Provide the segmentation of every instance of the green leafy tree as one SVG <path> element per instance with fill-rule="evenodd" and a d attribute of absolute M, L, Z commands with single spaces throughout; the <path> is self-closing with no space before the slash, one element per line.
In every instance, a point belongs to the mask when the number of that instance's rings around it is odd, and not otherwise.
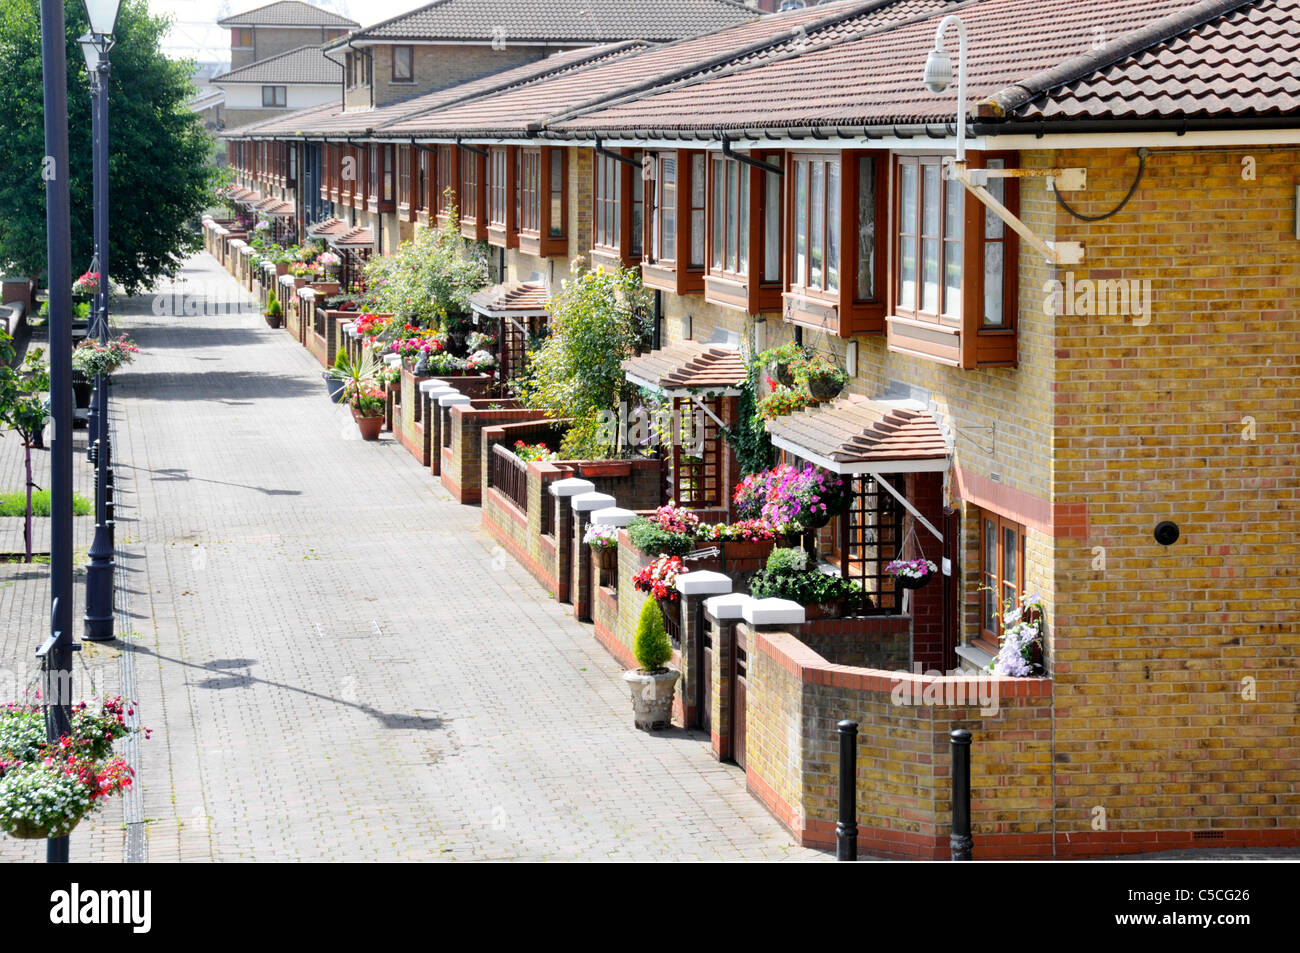
<path fill-rule="evenodd" d="M 383 313 L 392 313 L 403 322 L 419 326 L 460 330 L 467 321 L 470 295 L 487 285 L 488 275 L 486 256 L 481 245 L 468 242 L 460 236 L 454 205 L 444 225 L 434 229 L 417 227 L 413 238 L 401 244 L 393 255 L 372 257 L 365 267 L 366 288 L 372 292 L 374 306 Z"/>
<path fill-rule="evenodd" d="M 132 294 L 161 276 L 174 274 L 185 257 L 202 245 L 197 223 L 203 210 L 214 201 L 215 171 L 209 162 L 213 141 L 186 103 L 193 93 L 191 63 L 167 60 L 159 47 L 168 26 L 167 18 L 150 15 L 145 0 L 125 0 L 116 29 L 110 80 L 110 276 Z M 0 175 L 0 262 L 32 275 L 44 275 L 46 264 L 43 113 L 39 10 L 36 0 L 0 0 Z M 89 266 L 93 255 L 92 217 L 93 193 L 91 106 L 87 70 L 76 39 L 89 28 L 81 0 L 65 1 L 73 273 Z"/>
<path fill-rule="evenodd" d="M 640 282 L 639 272 L 623 269 L 611 273 L 600 268 L 581 272 L 565 282 L 551 304 L 550 334 L 529 357 L 528 371 L 519 387 L 526 405 L 547 411 L 552 417 L 574 419 L 559 449 L 563 459 L 602 459 L 612 454 L 614 435 L 602 416 L 614 409 L 625 392 L 630 392 L 620 362 L 636 354 L 649 334 L 648 296 Z"/>
<path fill-rule="evenodd" d="M 18 434 L 24 445 L 26 485 L 25 514 L 25 561 L 30 563 L 33 557 L 32 544 L 33 488 L 31 451 L 43 429 L 47 415 L 47 408 L 43 393 L 49 389 L 48 367 L 42 362 L 43 350 L 31 349 L 19 367 L 12 366 L 14 351 L 11 338 L 0 330 L 0 423 Z"/>

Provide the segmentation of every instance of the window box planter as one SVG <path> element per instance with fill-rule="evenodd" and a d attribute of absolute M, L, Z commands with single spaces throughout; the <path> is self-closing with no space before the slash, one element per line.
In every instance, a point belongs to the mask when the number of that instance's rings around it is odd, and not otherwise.
<path fill-rule="evenodd" d="M 631 473 L 632 461 L 588 461 L 579 463 L 579 473 L 583 478 L 597 477 L 624 477 Z"/>
<path fill-rule="evenodd" d="M 835 602 L 809 604 L 804 606 L 806 620 L 835 619 L 843 617 L 844 613 L 844 600 L 834 601 Z"/>
<path fill-rule="evenodd" d="M 275 275 L 277 278 L 288 273 L 289 263 L 286 262 L 282 263 L 274 263 Z"/>

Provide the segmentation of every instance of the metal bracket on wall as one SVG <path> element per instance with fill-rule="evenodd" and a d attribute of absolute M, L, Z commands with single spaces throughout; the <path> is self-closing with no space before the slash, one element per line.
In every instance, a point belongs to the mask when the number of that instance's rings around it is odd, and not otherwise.
<path fill-rule="evenodd" d="M 596 137 L 593 149 L 598 154 L 625 164 L 631 165 L 639 169 L 641 168 L 641 162 L 628 156 L 626 156 L 605 147 L 601 138 Z"/>
<path fill-rule="evenodd" d="M 1043 255 L 1047 262 L 1056 265 L 1074 265 L 1082 262 L 1085 254 L 1084 246 L 1077 242 L 1051 242 L 1041 238 L 985 188 L 991 178 L 1046 178 L 1050 187 L 1060 191 L 1076 191 L 1086 186 L 1086 170 L 1081 168 L 1061 169 L 972 169 L 965 163 L 945 158 L 945 167 L 950 179 L 960 182 L 964 188 L 1028 243 Z"/>
<path fill-rule="evenodd" d="M 953 426 L 953 430 L 957 434 L 970 439 L 977 449 L 988 455 L 993 456 L 996 450 L 996 424 L 987 427 L 979 426 L 965 428 Z M 989 436 L 989 445 L 986 447 L 977 442 L 971 435 L 971 431 L 985 431 Z"/>
<path fill-rule="evenodd" d="M 468 152 L 481 157 L 487 157 L 490 152 L 486 149 L 481 149 L 467 144 L 458 139 L 456 141 L 457 147 L 464 151 Z"/>
<path fill-rule="evenodd" d="M 742 163 L 780 176 L 784 176 L 784 169 L 741 153 L 737 153 L 732 150 L 729 140 L 724 134 L 721 138 L 721 150 L 723 155 Z"/>

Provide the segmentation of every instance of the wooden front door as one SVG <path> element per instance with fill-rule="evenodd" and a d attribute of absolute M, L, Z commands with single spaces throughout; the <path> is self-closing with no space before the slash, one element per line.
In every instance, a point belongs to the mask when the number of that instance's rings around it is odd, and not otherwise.
<path fill-rule="evenodd" d="M 732 702 L 731 706 L 732 720 L 731 743 L 733 760 L 743 769 L 746 765 L 746 703 L 748 668 L 749 661 L 747 635 L 737 626 L 733 654 L 732 689 Z"/>

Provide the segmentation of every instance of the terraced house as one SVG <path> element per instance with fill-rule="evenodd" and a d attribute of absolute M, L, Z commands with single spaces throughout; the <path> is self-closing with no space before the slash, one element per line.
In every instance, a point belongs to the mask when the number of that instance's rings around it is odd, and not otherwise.
<path fill-rule="evenodd" d="M 302 227 L 336 237 L 359 261 L 454 213 L 466 238 L 488 243 L 501 302 L 534 288 L 533 312 L 578 259 L 639 269 L 659 315 L 657 346 L 628 375 L 687 401 L 707 381 L 719 422 L 732 423 L 742 374 L 728 360 L 796 340 L 849 370 L 842 397 L 769 423 L 772 440 L 789 459 L 813 462 L 851 481 L 854 504 L 819 537 L 827 568 L 858 579 L 875 598 L 847 620 L 764 620 L 686 598 L 682 619 L 683 721 L 708 728 L 718 754 L 744 765 L 751 791 L 807 844 L 834 843 L 834 722 L 861 722 L 860 837 L 870 850 L 918 858 L 943 855 L 949 832 L 947 733 L 957 724 L 973 730 L 978 856 L 1064 857 L 1206 845 L 1295 845 L 1300 753 L 1295 731 L 1297 621 L 1297 379 L 1300 284 L 1300 0 L 1102 0 L 1086 6 L 1061 0 L 848 0 L 765 17 L 750 11 L 688 38 L 512 29 L 554 41 L 555 54 L 518 61 L 395 99 L 393 53 L 362 45 L 370 93 L 228 133 L 245 188 L 283 200 Z M 620 654 L 628 655 L 625 619 L 636 616 L 623 547 L 614 586 L 585 583 L 537 487 L 527 514 L 488 487 L 482 497 L 486 522 Z M 1028 593 L 1042 600 L 1045 677 L 989 679 L 996 704 L 974 703 L 956 669 L 983 670 L 999 649 L 1004 605 Z M 668 499 L 727 515 L 735 463 L 719 438 L 706 497 L 684 496 L 672 464 L 655 500 L 618 501 L 639 510 Z M 883 572 L 910 539 L 942 567 L 940 580 L 903 597 Z"/>

